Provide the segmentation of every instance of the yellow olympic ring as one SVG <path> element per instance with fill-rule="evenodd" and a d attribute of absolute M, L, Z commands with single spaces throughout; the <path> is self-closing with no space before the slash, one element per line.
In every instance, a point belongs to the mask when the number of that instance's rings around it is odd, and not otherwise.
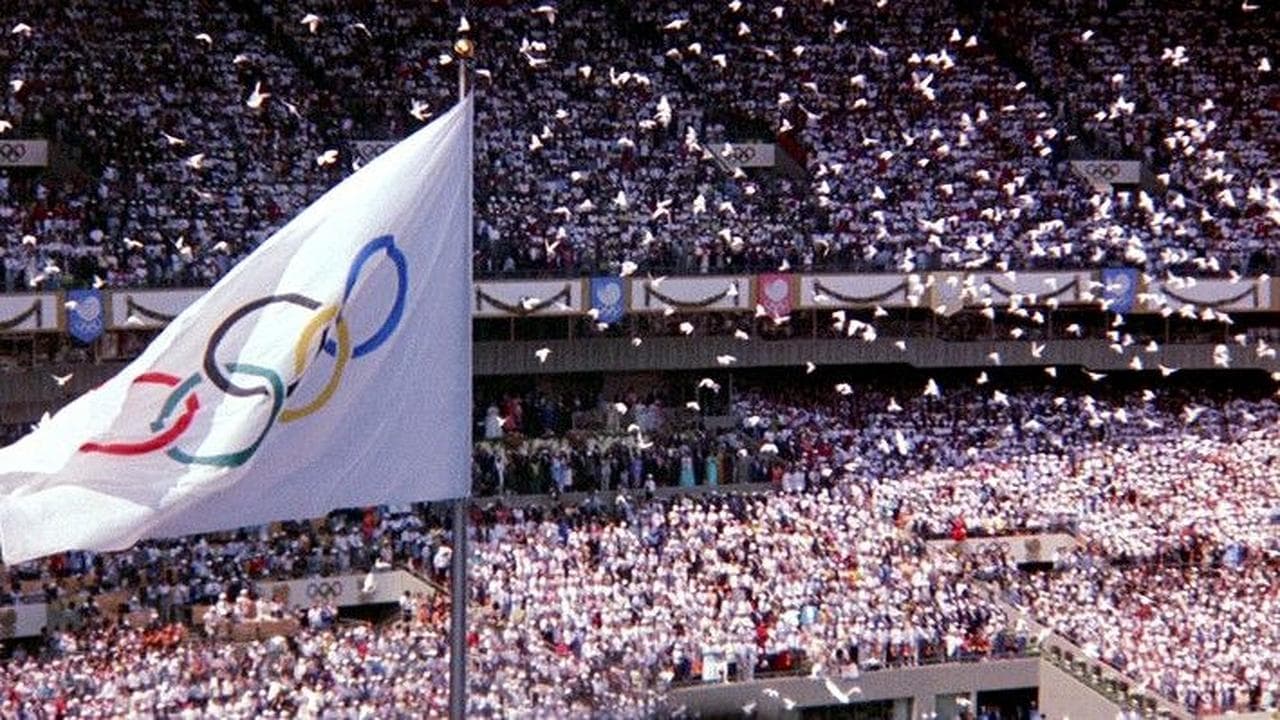
<path fill-rule="evenodd" d="M 322 408 L 330 399 L 338 387 L 346 364 L 351 355 L 350 337 L 347 324 L 339 313 L 339 307 L 332 305 L 325 308 L 312 318 L 303 331 L 294 349 L 294 375 L 300 376 L 306 365 L 312 338 L 336 316 L 336 326 L 338 338 L 338 350 L 335 356 L 335 365 L 330 377 L 323 389 L 310 403 L 298 409 L 285 409 L 280 413 L 279 422 L 286 423 L 303 418 Z"/>

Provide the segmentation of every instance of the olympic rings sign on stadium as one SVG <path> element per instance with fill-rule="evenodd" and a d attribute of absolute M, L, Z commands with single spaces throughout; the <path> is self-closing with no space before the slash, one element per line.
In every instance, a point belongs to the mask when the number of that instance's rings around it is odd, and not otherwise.
<path fill-rule="evenodd" d="M 48 165 L 48 141 L 41 139 L 12 139 L 0 141 L 0 167 L 41 167 Z"/>
<path fill-rule="evenodd" d="M 756 155 L 756 149 L 753 145 L 747 144 L 732 145 L 732 150 L 730 158 L 737 163 L 748 163 L 755 159 Z"/>
<path fill-rule="evenodd" d="M 292 423 L 313 414 L 327 405 L 339 387 L 347 364 L 378 350 L 395 333 L 403 317 L 408 287 L 408 261 L 390 234 L 370 240 L 359 250 L 348 269 L 342 301 L 328 306 L 299 292 L 265 296 L 245 302 L 226 316 L 211 333 L 205 349 L 202 370 L 183 378 L 163 372 L 147 372 L 132 381 L 135 386 L 159 386 L 171 389 L 150 425 L 153 437 L 137 442 L 89 442 L 78 448 L 82 452 L 126 456 L 146 454 L 164 449 L 167 456 L 178 463 L 236 468 L 251 459 L 275 423 Z M 275 369 L 249 363 L 230 362 L 220 366 L 216 356 L 222 343 L 239 322 L 267 307 L 281 304 L 294 306 L 313 312 L 293 345 L 291 374 L 297 379 L 288 384 Z M 237 397 L 269 396 L 273 405 L 261 430 L 247 446 L 214 453 L 197 454 L 178 445 L 184 434 L 194 421 L 201 405 L 197 391 L 206 380 L 224 394 Z M 396 299 L 382 322 L 369 336 L 353 343 L 343 311 L 368 262 L 381 254 L 391 261 L 396 271 Z M 318 338 L 318 351 L 334 358 L 332 372 L 318 393 L 308 401 L 286 407 L 286 401 L 292 398 Z M 260 384 L 243 384 L 237 380 L 245 376 L 259 379 Z M 181 411 L 170 425 L 170 420 L 181 407 Z M 328 335 L 331 327 L 337 339 Z"/>
<path fill-rule="evenodd" d="M 773 144 L 757 142 L 739 142 L 726 144 L 719 153 L 726 163 L 732 166 L 743 167 L 770 167 L 774 165 L 775 157 L 775 148 Z"/>
<path fill-rule="evenodd" d="M 10 162 L 20 160 L 26 156 L 27 152 L 27 145 L 23 142 L 0 142 L 0 160 L 4 160 Z"/>
<path fill-rule="evenodd" d="M 341 597 L 343 590 L 343 586 L 340 580 L 332 581 L 320 581 L 308 583 L 306 590 L 306 595 L 309 600 L 333 600 Z"/>
<path fill-rule="evenodd" d="M 1092 177 L 1108 181 L 1113 180 L 1121 174 L 1121 170 L 1118 164 L 1114 162 L 1094 162 L 1083 166 L 1085 173 Z"/>
<path fill-rule="evenodd" d="M 1129 160 L 1072 160 L 1070 164 L 1076 173 L 1086 180 L 1098 184 L 1133 184 L 1139 182 L 1141 178 L 1141 162 Z"/>

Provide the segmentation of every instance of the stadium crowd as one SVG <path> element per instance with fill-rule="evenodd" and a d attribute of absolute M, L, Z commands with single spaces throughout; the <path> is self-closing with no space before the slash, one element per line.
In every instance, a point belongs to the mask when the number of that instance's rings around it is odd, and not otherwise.
<path fill-rule="evenodd" d="M 0 599 L 8 603 L 24 600 L 58 601 L 88 610 L 97 595 L 126 591 L 122 601 L 132 608 L 152 608 L 165 620 L 189 615 L 190 605 L 213 605 L 226 594 L 234 601 L 242 591 L 264 580 L 367 572 L 397 565 L 427 572 L 443 542 L 438 522 L 429 507 L 419 508 L 383 508 L 334 514 L 322 521 L 284 523 L 238 532 L 198 536 L 188 539 L 146 541 L 127 551 L 107 554 L 74 552 L 9 568 Z"/>
<path fill-rule="evenodd" d="M 1263 555 L 1233 544 L 1216 562 L 1190 548 L 1185 562 L 1116 566 L 1110 558 L 1082 552 L 1062 560 L 1060 571 L 1029 576 L 1009 594 L 1015 603 L 1083 647 L 1087 654 L 1142 679 L 1142 685 L 1206 714 L 1277 707 L 1280 702 L 1280 661 L 1273 652 L 1280 642 L 1271 614 L 1280 602 L 1276 552 Z"/>
<path fill-rule="evenodd" d="M 826 268 L 870 270 L 1119 265 L 1197 274 L 1271 271 L 1280 230 L 1280 184 L 1268 174 L 1277 151 L 1280 98 L 1267 55 L 1277 9 L 1225 10 L 1206 0 L 1166 7 L 1138 1 L 990 3 L 979 9 L 914 0 L 856 5 L 731 3 L 480 3 L 465 20 L 445 3 L 311 1 L 306 24 L 285 0 L 124 1 L 105 13 L 91 3 L 14 0 L 6 8 L 0 59 L 10 81 L 0 98 L 5 137 L 50 137 L 58 154 L 49 173 L 0 169 L 2 290 L 98 283 L 118 287 L 210 284 L 296 212 L 367 160 L 365 141 L 403 137 L 453 101 L 457 61 L 448 50 L 459 32 L 477 40 L 476 274 L 486 276 L 619 272 L 625 260 L 653 273 Z M 647 716 L 679 682 L 809 670 L 848 677 L 877 668 L 1023 652 L 1035 644 L 995 594 L 1157 691 L 1201 712 L 1280 705 L 1275 623 L 1280 528 L 1275 401 L 1253 393 L 1130 386 L 1084 377 L 1051 387 L 989 383 L 983 378 L 912 384 L 838 378 L 726 394 L 710 385 L 605 398 L 507 394 L 477 406 L 474 483 L 485 502 L 472 512 L 472 711 L 478 715 Z M 270 579 L 408 569 L 445 582 L 452 548 L 439 507 L 372 508 L 242 531 L 143 543 L 125 553 L 69 553 L 3 570 L 0 607 L 41 600 L 69 611 L 73 621 L 0 662 L 0 716 L 388 717 L 405 708 L 442 713 L 447 665 L 446 606 L 438 596 L 405 597 L 399 621 L 376 628 L 340 620 L 336 607 L 307 607 L 280 637 L 227 643 L 230 627 L 291 614 L 255 588 Z M 1066 530 L 1081 544 L 1046 571 L 1018 569 L 1006 555 L 931 549 L 928 540 Z M 1072 174 L 1071 159 L 1109 156 L 1142 159 L 1141 186 L 1100 193 Z M 779 169 L 736 169 L 726 142 L 774 142 Z M 769 484 L 771 492 L 664 495 L 658 488 L 749 485 Z M 507 496 L 617 489 L 631 493 L 521 504 Z"/>
<path fill-rule="evenodd" d="M 473 712 L 506 716 L 549 711 L 568 718 L 602 711 L 619 716 L 646 715 L 669 685 L 701 678 L 719 662 L 721 677 L 750 678 L 758 672 L 825 669 L 854 676 L 860 670 L 1023 651 L 1029 639 L 1011 630 L 1001 609 L 966 578 L 978 563 L 961 555 L 930 556 L 920 540 L 869 511 L 869 497 L 856 487 L 807 494 L 682 498 L 550 509 L 518 508 L 490 511 L 476 521 L 471 582 L 474 617 L 468 639 L 474 668 Z M 307 706 L 348 716 L 342 707 L 380 707 L 412 697 L 438 709 L 442 697 L 409 668 L 439 676 L 447 660 L 441 641 L 444 613 L 405 608 L 410 621 L 376 633 L 357 627 L 308 620 L 297 635 L 237 645 L 230 662 L 210 663 L 206 642 L 165 641 L 156 631 L 113 625 L 99 613 L 88 615 L 82 630 L 53 635 L 43 653 L 0 664 L 11 708 L 44 704 L 87 711 L 215 714 L 218 710 L 291 713 Z M 999 558 L 987 559 L 997 575 L 1008 570 Z M 247 671 L 227 679 L 223 671 L 240 667 Z M 319 651 L 329 653 L 322 667 L 314 660 Z"/>
<path fill-rule="evenodd" d="M 1219 273 L 1269 270 L 1280 221 L 1280 187 L 1267 175 L 1280 101 L 1264 52 L 1274 8 L 1238 14 L 1201 0 L 1173 10 L 1136 2 L 1103 9 L 1063 0 L 1047 6 L 994 5 L 973 18 L 964 7 L 915 1 L 868 5 L 769 8 L 765 2 L 695 7 L 648 0 L 626 4 L 560 3 L 548 11 L 499 2 L 475 7 L 464 32 L 477 42 L 476 272 L 482 274 L 617 272 L 626 260 L 657 273 L 828 267 L 867 270 L 1129 264 L 1151 269 Z M 105 18 L 81 4 L 17 0 L 8 16 L 30 29 L 5 36 L 0 57 L 14 79 L 0 109 L 16 135 L 52 137 L 80 172 L 4 171 L 0 180 L 6 290 L 101 281 L 118 286 L 208 284 L 308 202 L 367 159 L 364 141 L 403 137 L 453 100 L 456 62 L 448 52 L 465 19 L 441 3 L 310 3 L 317 22 L 302 24 L 288 2 L 129 2 Z M 1096 191 L 1071 173 L 1069 161 L 1114 147 L 1145 162 L 1153 178 L 1117 194 Z M 725 142 L 774 142 L 788 170 L 736 169 Z M 1181 49 L 1161 47 L 1164 38 L 1182 39 Z"/>
<path fill-rule="evenodd" d="M 991 385 L 989 390 L 958 376 L 940 384 L 938 397 L 924 395 L 909 381 L 872 376 L 834 387 L 814 381 L 785 384 L 770 391 L 740 393 L 731 406 L 732 426 L 712 429 L 698 425 L 675 391 L 641 396 L 631 392 L 590 407 L 578 397 L 560 404 L 547 393 L 530 393 L 528 413 L 517 393 L 486 409 L 484 435 L 476 450 L 476 492 L 548 492 L 766 482 L 785 489 L 805 489 L 852 481 L 875 493 L 877 511 L 891 518 L 907 518 L 926 536 L 946 536 L 958 523 L 974 534 L 1004 534 L 1065 527 L 1106 545 L 1107 553 L 1117 557 L 1157 557 L 1187 533 L 1223 546 L 1235 540 L 1255 547 L 1276 547 L 1276 534 L 1268 529 L 1280 500 L 1271 480 L 1277 453 L 1267 434 L 1280 417 L 1275 400 L 1170 387 L 1140 390 L 1081 377 L 1080 384 L 1051 387 Z M 595 433 L 568 429 L 570 415 L 587 406 L 604 419 Z"/>
<path fill-rule="evenodd" d="M 661 452 L 682 460 L 660 479 L 633 480 L 629 464 L 616 485 L 636 492 L 527 503 L 499 497 L 480 502 L 472 512 L 471 636 L 478 712 L 516 715 L 538 706 L 574 716 L 606 709 L 621 715 L 645 715 L 672 685 L 708 677 L 742 679 L 769 672 L 821 671 L 849 676 L 876 668 L 1024 652 L 1035 639 L 995 601 L 996 593 L 1160 692 L 1200 709 L 1272 705 L 1277 697 L 1271 660 L 1235 633 L 1265 622 L 1252 616 L 1253 600 L 1213 604 L 1214 588 L 1230 587 L 1273 603 L 1279 505 L 1268 469 L 1275 455 L 1276 403 L 1248 393 L 1165 388 L 1146 397 L 1103 383 L 1078 391 L 1006 385 L 990 394 L 941 384 L 939 397 L 922 397 L 915 386 L 870 379 L 846 395 L 817 381 L 744 393 L 732 406 L 737 420 L 721 431 L 663 432 L 663 413 L 647 411 L 646 430 L 576 431 L 554 411 L 512 413 L 518 393 L 506 393 L 507 425 L 480 429 L 504 440 L 478 442 L 478 454 L 559 447 L 565 458 L 603 441 L 626 453 Z M 91 654 L 110 636 L 132 648 L 174 621 L 195 621 L 208 637 L 179 645 L 185 654 L 219 639 L 244 618 L 288 616 L 271 598 L 258 599 L 256 585 L 269 579 L 409 568 L 434 581 L 446 582 L 452 549 L 439 508 L 425 506 L 336 513 L 325 519 L 177 540 L 147 541 L 124 553 L 71 553 L 10 568 L 6 602 L 43 599 L 75 612 L 77 630 L 51 637 L 43 650 L 1 670 L 53 682 L 72 655 Z M 442 618 L 374 632 L 335 621 L 336 608 L 302 610 L 293 638 L 238 644 L 251 671 L 234 692 L 220 684 L 186 697 L 164 685 L 168 673 L 48 686 L 28 680 L 10 702 L 138 703 L 147 708 L 190 707 L 193 715 L 235 700 L 259 711 L 301 712 L 306 705 L 344 716 L 339 708 L 406 697 L 393 672 L 370 687 L 343 665 L 318 678 L 304 670 L 307 643 L 364 649 L 362 663 L 444 668 Z M 1043 531 L 1073 532 L 1083 550 L 1054 557 L 1050 573 L 1021 570 L 1000 551 L 974 555 L 928 548 L 929 540 Z M 773 483 L 765 492 L 655 495 L 658 485 L 708 485 L 709 474 L 683 461 L 694 437 L 751 468 L 742 479 Z M 1122 610 L 1154 628 L 1119 640 L 1112 619 Z M 155 620 L 149 627 L 113 626 L 109 617 L 133 617 L 138 609 Z M 603 490 L 585 471 L 562 490 Z M 144 654 L 160 666 L 172 659 L 161 643 Z M 529 395 L 530 407 L 555 405 L 553 394 Z M 715 469 L 716 483 L 732 483 L 734 471 Z M 1201 609 L 1221 621 L 1207 631 Z"/>
<path fill-rule="evenodd" d="M 338 718 L 408 717 L 409 712 L 441 712 L 447 683 L 430 680 L 447 677 L 447 644 L 440 630 L 447 608 L 438 601 L 424 600 L 396 625 L 375 630 L 364 624 L 306 628 L 290 636 L 277 636 L 260 642 L 230 643 L 195 638 L 180 625 L 157 625 L 146 628 L 129 627 L 99 617 L 78 631 L 49 637 L 50 650 L 38 655 L 19 652 L 0 665 L 0 682 L 6 691 L 0 698 L 0 711 L 8 717 L 263 717 Z"/>
<path fill-rule="evenodd" d="M 210 284 L 273 229 L 314 199 L 338 177 L 333 168 L 314 163 L 326 141 L 321 124 L 338 121 L 319 111 L 304 116 L 297 108 L 325 107 L 326 99 L 288 61 L 266 48 L 253 29 L 224 3 L 129 2 L 102 14 L 91 4 L 23 2 L 6 7 L 6 17 L 35 28 L 30 34 L 7 34 L 0 50 L 0 61 L 22 85 L 5 97 L 3 112 L 19 133 L 48 137 L 66 146 L 80 172 L 34 174 L 10 169 L 0 195 L 6 222 L 5 283 L 9 290 L 91 282 L 95 276 L 113 286 Z M 245 99 L 260 80 L 276 101 L 246 108 Z"/>

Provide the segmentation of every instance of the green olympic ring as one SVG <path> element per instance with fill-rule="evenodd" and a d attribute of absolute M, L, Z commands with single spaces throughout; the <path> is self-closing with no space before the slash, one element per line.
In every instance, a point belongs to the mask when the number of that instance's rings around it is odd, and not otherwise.
<path fill-rule="evenodd" d="M 286 393 L 284 382 L 276 372 L 270 369 L 250 364 L 236 363 L 227 363 L 226 368 L 229 374 L 242 373 L 258 376 L 265 379 L 270 383 L 273 406 L 269 417 L 261 432 L 252 444 L 240 451 L 211 455 L 193 455 L 175 446 L 168 449 L 166 453 L 171 459 L 184 464 L 196 464 L 230 468 L 238 467 L 248 461 L 256 452 L 275 422 L 283 406 Z M 177 389 L 174 395 L 192 388 L 197 384 L 189 381 Z M 165 406 L 176 406 L 179 399 L 171 396 Z"/>

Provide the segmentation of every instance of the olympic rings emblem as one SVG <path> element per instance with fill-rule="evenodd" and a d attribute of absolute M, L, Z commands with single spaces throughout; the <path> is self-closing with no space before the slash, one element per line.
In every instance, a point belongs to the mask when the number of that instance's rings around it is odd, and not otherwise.
<path fill-rule="evenodd" d="M 1108 276 L 1105 290 L 1110 291 L 1106 294 L 1110 296 L 1123 296 L 1131 290 L 1131 279 L 1129 274 L 1121 272 L 1113 274 Z"/>
<path fill-rule="evenodd" d="M 22 159 L 27 153 L 27 147 L 24 143 L 18 142 L 0 142 L 0 159 L 11 162 Z"/>
<path fill-rule="evenodd" d="M 228 467 L 241 466 L 255 454 L 276 422 L 289 423 L 300 420 L 322 409 L 336 393 L 348 363 L 378 350 L 395 333 L 403 318 L 408 288 L 408 261 L 389 234 L 370 240 L 358 251 L 348 270 L 341 303 L 326 305 L 305 295 L 293 293 L 265 296 L 246 302 L 227 315 L 212 331 L 205 349 L 201 370 L 184 379 L 161 372 L 143 373 L 132 384 L 173 388 L 149 428 L 156 435 L 141 441 L 89 442 L 78 448 L 82 452 L 124 456 L 141 455 L 164 449 L 166 455 L 178 463 Z M 235 451 L 198 455 L 178 446 L 178 441 L 191 426 L 201 406 L 196 390 L 207 379 L 219 391 L 234 397 L 270 396 L 272 407 L 256 437 L 246 446 Z M 217 356 L 223 341 L 240 321 L 271 305 L 287 305 L 313 312 L 293 346 L 291 373 L 293 381 L 288 384 L 277 370 L 244 362 L 219 363 Z M 375 332 L 354 346 L 343 312 L 367 264 L 381 252 L 393 263 L 396 273 L 396 294 L 391 308 Z M 306 369 L 313 348 L 334 358 L 331 374 L 314 398 L 298 406 L 286 407 Z M 254 377 L 266 384 L 244 385 L 235 381 L 238 376 Z M 170 426 L 169 420 L 181 406 L 182 410 Z M 331 327 L 337 339 L 328 336 Z"/>
<path fill-rule="evenodd" d="M 321 581 L 309 583 L 306 590 L 306 595 L 308 599 L 315 600 L 319 599 L 328 600 L 336 599 L 342 595 L 343 587 L 341 580 L 335 580 L 333 581 Z"/>
<path fill-rule="evenodd" d="M 1118 163 L 1112 162 L 1095 162 L 1088 163 L 1083 165 L 1084 172 L 1089 176 L 1098 179 L 1110 181 L 1121 175 L 1121 169 Z"/>

